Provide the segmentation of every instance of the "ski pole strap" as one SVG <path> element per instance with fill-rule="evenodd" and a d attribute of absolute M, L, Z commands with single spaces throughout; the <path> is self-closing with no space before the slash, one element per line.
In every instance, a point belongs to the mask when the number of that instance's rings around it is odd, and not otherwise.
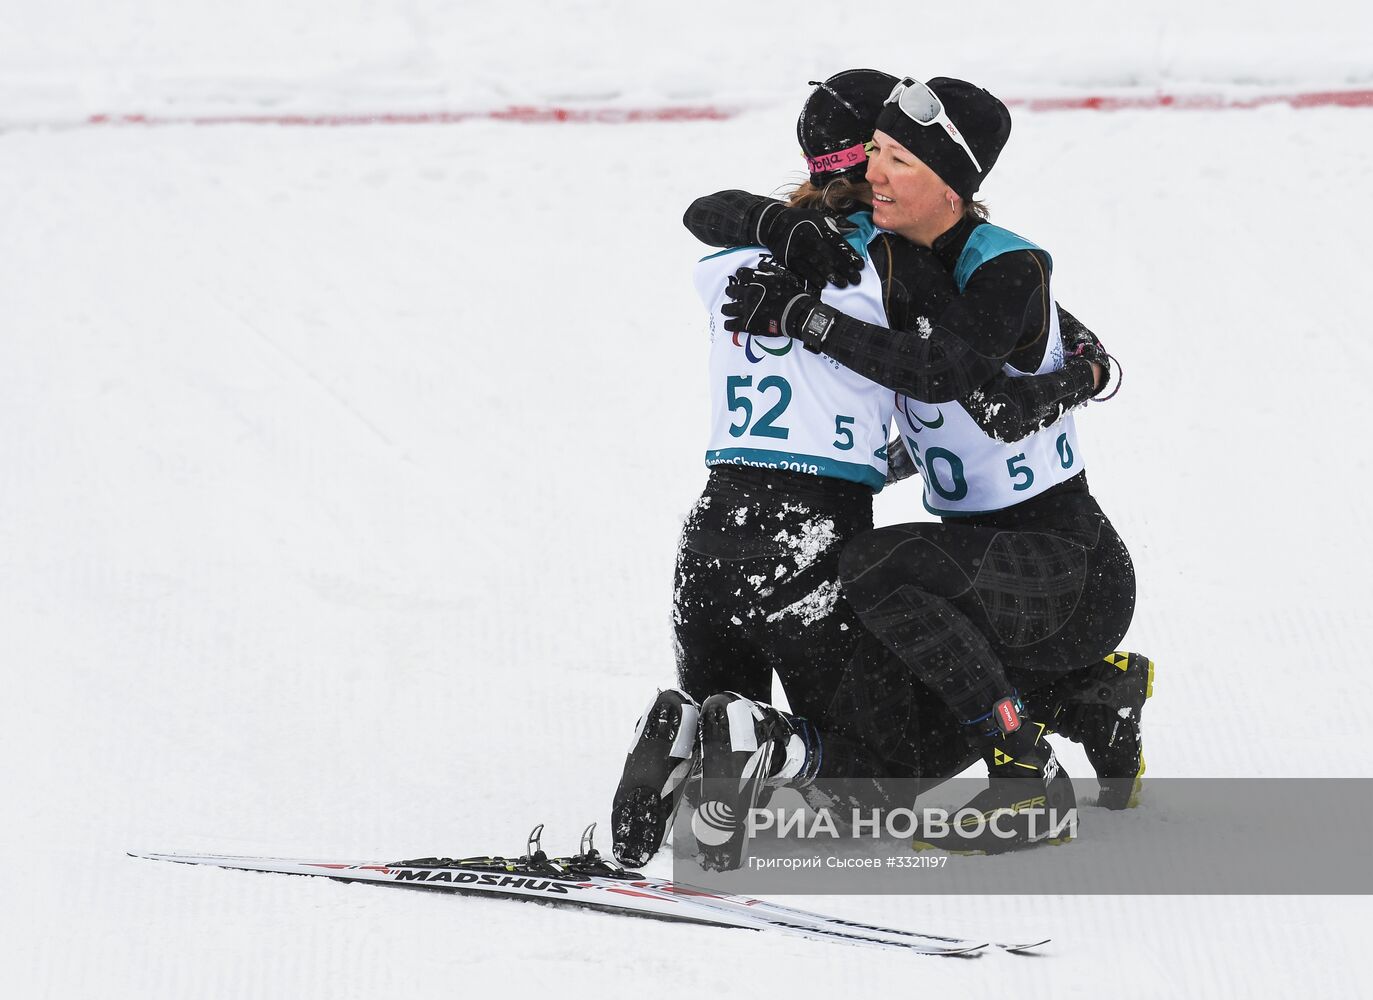
<path fill-rule="evenodd" d="M 1091 402 L 1103 402 L 1111 399 L 1118 394 L 1123 383 L 1123 367 L 1119 360 L 1107 352 L 1106 356 L 1112 364 L 1112 368 L 1117 372 L 1116 384 L 1109 394 L 1092 398 Z"/>

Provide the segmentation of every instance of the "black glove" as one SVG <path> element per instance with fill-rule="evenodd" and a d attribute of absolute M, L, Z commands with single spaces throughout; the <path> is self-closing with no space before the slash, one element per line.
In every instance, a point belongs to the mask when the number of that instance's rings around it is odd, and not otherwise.
<path fill-rule="evenodd" d="M 830 283 L 842 288 L 860 282 L 864 259 L 844 238 L 844 233 L 852 232 L 857 228 L 846 219 L 830 215 L 820 210 L 789 207 L 778 202 L 768 201 L 749 220 L 757 242 L 767 248 L 777 261 L 818 288 Z"/>
<path fill-rule="evenodd" d="M 822 304 L 814 290 L 796 275 L 766 257 L 756 268 L 743 267 L 730 277 L 725 291 L 730 300 L 721 307 L 722 314 L 728 317 L 723 326 L 728 332 L 746 332 L 761 336 L 785 336 L 801 340 L 808 349 L 818 353 L 833 321 L 835 311 Z"/>
<path fill-rule="evenodd" d="M 1058 306 L 1061 339 L 1064 347 L 1065 359 L 1079 357 L 1096 364 L 1102 368 L 1101 380 L 1096 392 L 1101 393 L 1110 382 L 1112 359 L 1094 333 L 1069 312 Z"/>
<path fill-rule="evenodd" d="M 888 462 L 888 469 L 885 479 L 885 485 L 891 485 L 920 473 L 920 468 L 915 462 L 902 437 L 899 434 L 889 442 L 887 450 Z"/>

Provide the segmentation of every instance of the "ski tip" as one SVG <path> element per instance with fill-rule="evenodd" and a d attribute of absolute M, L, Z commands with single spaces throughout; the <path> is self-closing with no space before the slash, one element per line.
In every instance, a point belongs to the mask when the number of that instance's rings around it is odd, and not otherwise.
<path fill-rule="evenodd" d="M 921 956 L 934 957 L 971 959 L 980 957 L 990 945 L 986 943 L 970 943 L 963 945 L 934 946 L 904 942 L 898 944 L 887 938 L 871 937 L 848 942 L 863 945 L 875 945 L 886 948 L 895 948 Z"/>
<path fill-rule="evenodd" d="M 146 851 L 125 851 L 126 856 L 134 859 L 167 862 L 180 862 L 185 860 L 185 856 L 173 853 Z"/>
<path fill-rule="evenodd" d="M 996 947 L 1002 951 L 1014 954 L 1028 953 L 1033 950 L 1051 942 L 1052 938 L 1047 938 L 1038 941 L 1026 943 L 996 943 Z"/>
<path fill-rule="evenodd" d="M 921 956 L 931 957 L 971 959 L 980 957 L 988 944 L 974 944 L 960 947 L 932 948 L 908 945 L 902 946 L 902 950 Z M 884 938 L 866 939 L 851 943 L 864 944 L 876 944 L 880 947 L 891 947 L 891 943 Z"/>

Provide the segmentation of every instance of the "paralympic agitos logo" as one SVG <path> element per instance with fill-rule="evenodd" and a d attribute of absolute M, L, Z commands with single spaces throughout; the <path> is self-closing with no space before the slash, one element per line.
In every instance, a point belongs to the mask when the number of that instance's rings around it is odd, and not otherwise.
<path fill-rule="evenodd" d="M 764 359 L 762 355 L 755 354 L 754 350 L 755 346 L 766 354 L 776 357 L 780 357 L 789 353 L 796 341 L 787 337 L 785 345 L 779 348 L 772 348 L 760 342 L 755 343 L 754 335 L 735 332 L 733 336 L 733 344 L 744 349 L 747 360 L 752 363 L 759 363 Z M 741 335 L 746 339 L 741 343 Z"/>
<path fill-rule="evenodd" d="M 906 418 L 915 433 L 919 433 L 922 428 L 936 429 L 942 426 L 944 422 L 944 416 L 941 409 L 937 408 L 935 417 L 930 420 L 926 420 L 919 416 L 911 405 L 912 401 L 907 397 L 897 395 L 897 406 Z"/>
<path fill-rule="evenodd" d="M 576 885 L 553 880 L 510 875 L 484 874 L 467 871 L 394 869 L 392 873 L 396 882 L 417 882 L 427 884 L 447 883 L 454 884 L 472 884 L 487 885 L 500 888 L 516 888 L 565 895 Z"/>

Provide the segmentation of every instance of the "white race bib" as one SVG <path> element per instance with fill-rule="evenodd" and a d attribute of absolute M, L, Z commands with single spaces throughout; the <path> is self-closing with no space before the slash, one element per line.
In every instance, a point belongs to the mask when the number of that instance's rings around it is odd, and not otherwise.
<path fill-rule="evenodd" d="M 712 342 L 710 358 L 711 420 L 706 465 L 732 464 L 780 469 L 859 482 L 877 491 L 883 486 L 887 469 L 886 447 L 896 394 L 824 355 L 814 353 L 789 337 L 763 337 L 725 332 L 720 307 L 729 300 L 724 292 L 728 278 L 740 267 L 757 265 L 767 251 L 752 247 L 722 252 L 700 260 L 695 271 L 695 285 L 709 312 Z M 861 282 L 843 289 L 827 286 L 821 300 L 864 322 L 887 326 L 880 279 L 866 253 L 866 245 L 877 233 L 866 212 L 850 218 L 861 226 L 853 241 L 865 258 Z"/>

